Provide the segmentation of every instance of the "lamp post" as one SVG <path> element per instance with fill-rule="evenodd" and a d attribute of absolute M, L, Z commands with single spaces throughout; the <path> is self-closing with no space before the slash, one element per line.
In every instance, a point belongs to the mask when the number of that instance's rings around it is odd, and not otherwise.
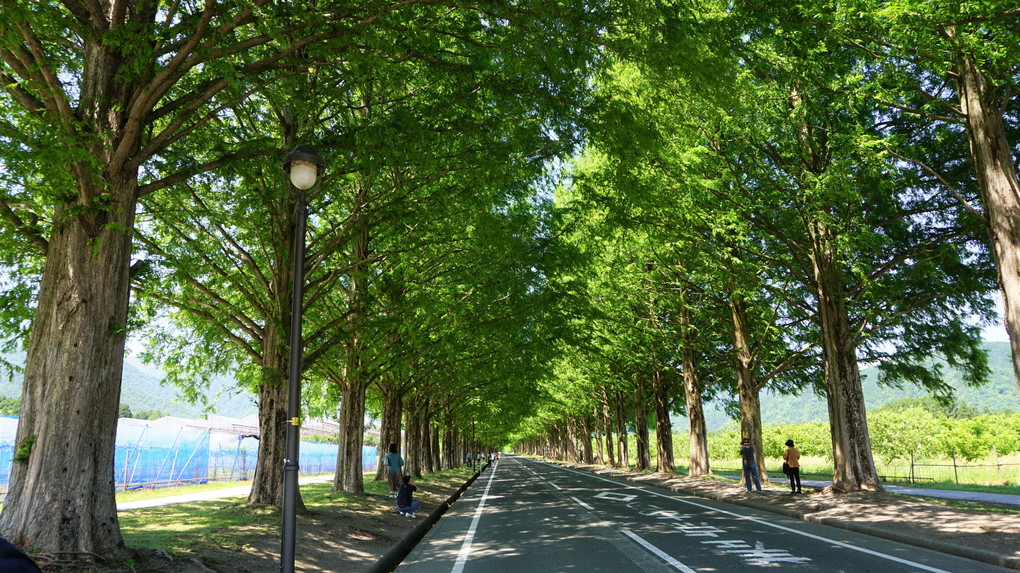
<path fill-rule="evenodd" d="M 322 159 L 311 146 L 299 145 L 284 158 L 283 169 L 289 174 L 291 182 L 297 190 L 293 256 L 293 281 L 290 334 L 289 338 L 290 352 L 288 399 L 288 423 L 286 433 L 286 450 L 284 464 L 283 524 L 282 528 L 281 573 L 293 573 L 294 567 L 296 530 L 296 511 L 298 487 L 298 470 L 300 414 L 301 334 L 302 328 L 305 236 L 307 215 L 306 190 L 313 186 L 325 167 Z"/>

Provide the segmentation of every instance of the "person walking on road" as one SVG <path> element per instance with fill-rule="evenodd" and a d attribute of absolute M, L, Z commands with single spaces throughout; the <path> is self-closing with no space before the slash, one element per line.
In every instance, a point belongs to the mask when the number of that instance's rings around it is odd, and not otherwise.
<path fill-rule="evenodd" d="M 784 452 L 783 457 L 785 463 L 788 467 L 787 474 L 789 478 L 791 489 L 791 494 L 796 493 L 802 493 L 799 466 L 799 460 L 801 456 L 800 452 L 795 448 L 793 439 L 790 439 L 785 442 L 787 448 Z"/>
<path fill-rule="evenodd" d="M 403 482 L 399 489 L 397 496 L 397 509 L 401 516 L 405 515 L 412 519 L 416 518 L 415 513 L 419 508 L 422 503 L 413 501 L 413 492 L 418 489 L 413 485 L 411 476 L 403 476 Z"/>
<path fill-rule="evenodd" d="M 390 491 L 389 498 L 394 500 L 397 496 L 398 490 L 401 484 L 402 467 L 404 463 L 401 457 L 397 451 L 397 444 L 391 443 L 389 446 L 389 452 L 384 458 L 384 462 L 387 468 L 387 479 Z"/>
<path fill-rule="evenodd" d="M 758 469 L 756 463 L 756 451 L 749 438 L 744 437 L 742 440 L 740 451 L 742 459 L 743 472 L 744 480 L 748 491 L 750 494 L 752 480 L 758 492 L 762 492 L 762 488 L 760 482 Z"/>

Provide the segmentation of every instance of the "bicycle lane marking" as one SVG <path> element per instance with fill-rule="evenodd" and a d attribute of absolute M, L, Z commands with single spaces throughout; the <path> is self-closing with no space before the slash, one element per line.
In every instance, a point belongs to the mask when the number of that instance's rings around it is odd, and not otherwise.
<path fill-rule="evenodd" d="M 948 571 L 843 542 L 755 518 L 696 502 L 673 495 L 668 495 L 640 486 L 621 484 L 613 480 L 592 474 L 558 466 L 544 462 L 538 462 L 553 468 L 613 484 L 620 488 L 636 490 L 649 494 L 679 502 L 711 512 L 717 513 L 797 535 L 859 552 L 920 569 L 932 573 L 953 573 Z"/>

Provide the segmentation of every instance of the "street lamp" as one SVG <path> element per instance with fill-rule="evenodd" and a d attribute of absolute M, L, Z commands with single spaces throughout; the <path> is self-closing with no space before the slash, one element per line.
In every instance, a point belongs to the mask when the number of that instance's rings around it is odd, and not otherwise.
<path fill-rule="evenodd" d="M 283 168 L 290 176 L 291 182 L 298 191 L 295 218 L 293 261 L 293 281 L 290 338 L 290 354 L 288 400 L 288 422 L 286 434 L 286 456 L 284 462 L 284 482 L 281 573 L 294 573 L 296 526 L 296 511 L 298 487 L 299 454 L 301 346 L 306 221 L 307 217 L 306 190 L 312 187 L 324 168 L 323 160 L 311 146 L 299 145 L 283 159 Z"/>

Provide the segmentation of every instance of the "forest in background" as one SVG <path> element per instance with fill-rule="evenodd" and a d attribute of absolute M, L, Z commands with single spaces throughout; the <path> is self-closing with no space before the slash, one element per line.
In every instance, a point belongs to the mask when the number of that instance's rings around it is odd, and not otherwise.
<path fill-rule="evenodd" d="M 947 367 L 944 376 L 945 381 L 954 388 L 956 400 L 975 408 L 980 412 L 997 412 L 1005 410 L 1017 410 L 1015 382 L 1013 376 L 1009 343 L 1003 342 L 986 342 L 990 372 L 987 384 L 969 387 L 963 380 L 960 371 Z M 766 392 L 761 397 L 762 423 L 767 426 L 827 420 L 826 399 L 809 392 L 798 395 L 782 395 Z M 875 366 L 862 370 L 864 397 L 869 412 L 885 405 L 907 398 L 927 396 L 925 389 L 908 384 L 900 388 L 879 385 L 878 380 L 878 370 Z M 709 430 L 720 430 L 735 417 L 726 414 L 722 402 L 713 402 L 706 406 L 706 425 Z M 679 428 L 687 428 L 686 418 L 677 417 Z"/>

